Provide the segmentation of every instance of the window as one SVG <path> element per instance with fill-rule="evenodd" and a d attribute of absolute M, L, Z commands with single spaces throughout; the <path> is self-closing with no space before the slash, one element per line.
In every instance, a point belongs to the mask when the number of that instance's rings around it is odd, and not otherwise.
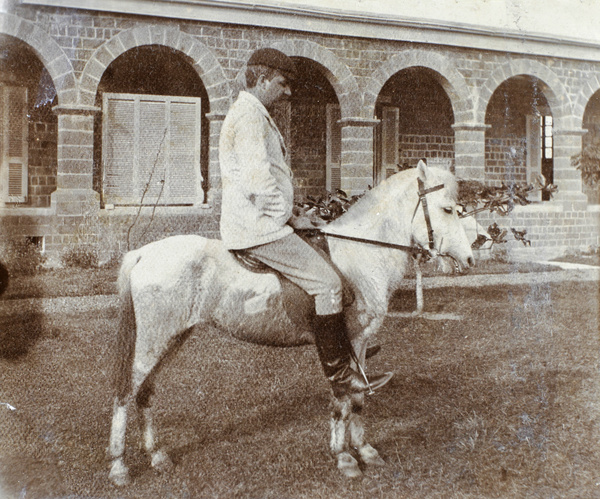
<path fill-rule="evenodd" d="M 544 159 L 553 159 L 553 138 L 552 129 L 553 125 L 552 116 L 542 116 L 540 121 L 542 142 L 541 140 L 542 153 L 541 156 Z"/>
<path fill-rule="evenodd" d="M 545 115 L 540 118 L 540 128 L 541 165 L 541 172 L 547 183 L 554 183 L 553 168 L 553 116 Z M 542 191 L 542 201 L 550 201 L 550 192 Z"/>
<path fill-rule="evenodd" d="M 24 203 L 27 199 L 28 171 L 28 133 L 27 110 L 27 89 L 23 87 L 0 85 L 0 203 Z"/>
<path fill-rule="evenodd" d="M 204 201 L 201 184 L 202 180 L 200 166 L 201 130 L 201 98 L 129 94 L 105 93 L 103 97 L 103 202 L 118 205 L 181 205 L 200 204 Z"/>

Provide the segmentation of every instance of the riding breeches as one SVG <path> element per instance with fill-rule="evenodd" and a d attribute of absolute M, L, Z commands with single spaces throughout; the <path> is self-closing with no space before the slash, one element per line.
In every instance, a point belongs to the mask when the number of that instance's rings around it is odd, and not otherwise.
<path fill-rule="evenodd" d="M 317 251 L 296 234 L 291 234 L 272 242 L 249 248 L 246 251 L 259 260 L 282 274 L 314 298 L 316 315 L 327 315 L 336 314 L 342 311 L 342 284 L 340 278 L 330 265 L 325 261 Z"/>

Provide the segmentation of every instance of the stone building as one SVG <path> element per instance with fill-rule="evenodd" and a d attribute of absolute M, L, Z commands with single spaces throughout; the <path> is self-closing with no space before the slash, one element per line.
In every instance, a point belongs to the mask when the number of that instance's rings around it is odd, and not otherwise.
<path fill-rule="evenodd" d="M 364 12 L 360 13 L 323 8 L 209 0 L 156 1 L 48 0 L 5 0 L 0 3 L 0 233 L 2 240 L 26 239 L 56 258 L 65 248 L 81 245 L 100 251 L 103 257 L 171 234 L 195 233 L 218 238 L 219 194 L 218 139 L 222 121 L 243 82 L 244 61 L 259 47 L 276 47 L 295 59 L 300 75 L 291 101 L 277 108 L 275 116 L 289 146 L 299 194 L 316 195 L 339 188 L 356 195 L 404 167 L 414 166 L 419 158 L 454 171 L 458 177 L 493 184 L 534 181 L 540 173 L 559 187 L 553 199 L 538 195 L 532 204 L 518 208 L 502 223 L 526 229 L 532 248 L 510 245 L 516 256 L 550 256 L 599 244 L 600 211 L 598 189 L 586 185 L 571 160 L 586 144 L 596 144 L 600 135 L 600 41 L 504 30 L 453 22 L 437 23 Z M 479 222 L 485 226 L 490 217 L 481 214 Z"/>

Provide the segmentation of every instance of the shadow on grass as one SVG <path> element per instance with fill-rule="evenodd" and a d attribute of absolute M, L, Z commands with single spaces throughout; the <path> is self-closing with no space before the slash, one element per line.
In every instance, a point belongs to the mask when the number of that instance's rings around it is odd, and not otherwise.
<path fill-rule="evenodd" d="M 308 421 L 320 421 L 329 414 L 330 403 L 329 392 L 325 390 L 321 390 L 313 387 L 315 392 L 309 393 L 299 393 L 289 390 L 281 394 L 275 404 L 272 399 L 266 402 L 262 407 L 257 406 L 248 417 L 241 416 L 234 421 L 225 424 L 217 431 L 212 431 L 207 435 L 207 425 L 193 424 L 193 433 L 198 436 L 184 445 L 172 449 L 169 454 L 175 465 L 182 463 L 189 454 L 201 454 L 205 448 L 213 444 L 224 441 L 235 442 L 257 435 L 263 435 L 267 427 L 271 431 L 297 425 L 306 425 Z"/>
<path fill-rule="evenodd" d="M 0 357 L 9 360 L 17 360 L 26 355 L 35 344 L 41 336 L 43 332 L 43 320 L 42 313 L 35 310 L 28 310 L 25 312 L 0 316 Z"/>
<path fill-rule="evenodd" d="M 42 313 L 33 308 L 28 308 L 27 310 L 6 314 L 0 315 L 0 358 L 12 360 L 16 360 L 26 355 L 42 334 Z M 0 262 L 0 296 L 9 289 L 9 282 L 15 282 L 14 277 L 10 276 L 9 271 L 5 265 Z"/>

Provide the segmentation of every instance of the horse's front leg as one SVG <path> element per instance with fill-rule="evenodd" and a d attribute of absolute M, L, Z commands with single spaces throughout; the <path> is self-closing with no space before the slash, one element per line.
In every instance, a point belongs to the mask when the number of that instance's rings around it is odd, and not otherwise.
<path fill-rule="evenodd" d="M 340 398 L 333 397 L 333 406 L 330 425 L 331 427 L 331 436 L 330 447 L 332 454 L 336 457 L 338 469 L 348 478 L 354 478 L 362 475 L 357 461 L 352 455 L 350 451 L 349 438 L 349 426 L 353 408 L 352 396 L 344 396 Z"/>
<path fill-rule="evenodd" d="M 364 464 L 374 466 L 381 466 L 385 465 L 385 461 L 380 457 L 378 451 L 365 440 L 365 432 L 362 414 L 365 402 L 365 394 L 359 394 L 353 396 L 351 401 L 352 405 L 348 422 L 348 427 L 350 443 L 351 448 L 355 449 Z M 353 339 L 352 343 L 358 359 L 362 367 L 366 370 L 365 359 L 367 347 L 367 338 L 375 334 L 379 329 L 383 322 L 383 316 L 377 316 L 371 318 L 364 330 Z"/>
<path fill-rule="evenodd" d="M 367 465 L 376 466 L 381 466 L 385 465 L 385 461 L 380 457 L 378 451 L 365 440 L 365 434 L 364 425 L 362 417 L 362 411 L 364 406 L 365 396 L 363 393 L 352 397 L 352 408 L 348 423 L 348 427 L 351 447 L 356 450 L 362 462 Z"/>

